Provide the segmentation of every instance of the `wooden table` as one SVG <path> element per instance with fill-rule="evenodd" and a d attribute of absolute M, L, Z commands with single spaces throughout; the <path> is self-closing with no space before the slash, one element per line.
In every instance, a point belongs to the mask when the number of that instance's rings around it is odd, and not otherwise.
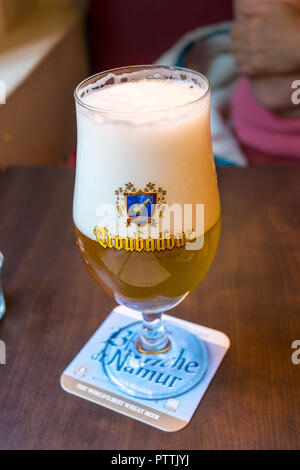
<path fill-rule="evenodd" d="M 217 256 L 209 273 L 201 285 L 172 313 L 192 321 L 224 331 L 231 339 L 231 348 L 189 426 L 179 433 L 166 433 L 66 393 L 60 387 L 59 378 L 62 371 L 115 305 L 90 277 L 75 246 L 72 222 L 72 197 L 74 173 L 71 169 L 21 169 L 8 169 L 0 175 L 0 247 L 6 258 L 4 278 L 7 307 L 6 318 L 0 322 L 0 338 L 7 344 L 7 365 L 0 367 L 0 449 L 235 449 L 300 448 L 300 365 L 294 365 L 291 360 L 293 340 L 300 339 L 300 227 L 299 168 L 278 168 L 220 169 L 219 176 L 223 213 L 223 231 Z"/>

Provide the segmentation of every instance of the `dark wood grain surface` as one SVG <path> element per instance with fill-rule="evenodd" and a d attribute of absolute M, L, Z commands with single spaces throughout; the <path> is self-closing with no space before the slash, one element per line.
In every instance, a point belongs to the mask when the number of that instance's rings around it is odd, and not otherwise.
<path fill-rule="evenodd" d="M 66 393 L 60 388 L 59 375 L 115 305 L 90 277 L 75 246 L 72 222 L 72 197 L 74 174 L 70 169 L 10 169 L 0 174 L 0 247 L 6 258 L 4 281 L 8 312 L 0 324 L 0 338 L 7 344 L 7 364 L 0 366 L 0 449 L 182 449 L 300 448 L 300 365 L 294 365 L 291 360 L 293 340 L 300 339 L 300 170 L 295 168 L 278 168 L 222 169 L 219 174 L 223 214 L 223 227 L 220 246 L 212 268 L 202 283 L 172 314 L 223 331 L 231 338 L 231 347 L 189 426 L 178 433 L 166 433 Z"/>

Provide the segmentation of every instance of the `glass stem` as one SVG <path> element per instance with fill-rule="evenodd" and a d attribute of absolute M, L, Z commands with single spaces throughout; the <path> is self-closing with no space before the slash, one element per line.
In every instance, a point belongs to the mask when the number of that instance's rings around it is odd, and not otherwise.
<path fill-rule="evenodd" d="M 152 314 L 143 313 L 143 328 L 142 333 L 137 344 L 138 350 L 143 353 L 162 353 L 168 351 L 170 348 L 170 342 L 163 323 L 161 317 L 162 313 L 156 314 L 158 313 Z"/>

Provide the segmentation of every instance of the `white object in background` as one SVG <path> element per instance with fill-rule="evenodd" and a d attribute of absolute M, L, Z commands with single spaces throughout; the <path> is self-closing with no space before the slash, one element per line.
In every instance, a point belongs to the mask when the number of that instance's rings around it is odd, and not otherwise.
<path fill-rule="evenodd" d="M 189 46 L 196 42 L 203 43 L 203 57 L 205 57 L 205 63 L 203 63 L 203 69 L 199 70 L 208 78 L 212 86 L 211 101 L 211 128 L 213 148 L 215 157 L 218 157 L 225 163 L 236 166 L 247 166 L 247 160 L 240 147 L 238 142 L 233 133 L 230 120 L 223 118 L 223 109 L 230 107 L 230 102 L 232 93 L 238 73 L 231 50 L 231 45 L 230 30 L 233 22 L 225 22 L 198 28 L 187 33 L 159 58 L 155 63 L 171 66 L 174 65 L 179 65 L 180 58 L 185 52 Z"/>
<path fill-rule="evenodd" d="M 48 6 L 33 9 L 30 13 L 25 16 L 23 21 L 10 31 L 6 32 L 1 39 L 0 52 L 0 79 L 6 83 L 7 98 L 20 86 L 33 71 L 82 17 L 82 8 L 80 8 L 75 4 L 57 6 L 56 8 Z M 0 12 L 0 22 L 1 20 L 1 10 Z"/>

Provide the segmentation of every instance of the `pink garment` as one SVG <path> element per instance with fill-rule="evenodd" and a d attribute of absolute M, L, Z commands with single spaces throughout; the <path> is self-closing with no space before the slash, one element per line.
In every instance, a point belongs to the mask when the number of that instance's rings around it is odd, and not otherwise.
<path fill-rule="evenodd" d="M 247 158 L 250 165 L 259 166 L 296 166 L 294 165 L 300 166 L 300 159 L 298 158 L 273 156 L 266 153 L 258 150 L 250 146 L 244 145 L 242 143 L 241 147 L 243 151 Z"/>
<path fill-rule="evenodd" d="M 238 80 L 232 103 L 232 115 L 235 131 L 238 138 L 242 144 L 256 149 L 260 152 L 276 157 L 292 157 L 300 160 L 300 118 L 295 118 L 279 117 L 264 108 L 254 97 L 250 85 L 249 80 L 245 77 L 240 77 Z"/>

